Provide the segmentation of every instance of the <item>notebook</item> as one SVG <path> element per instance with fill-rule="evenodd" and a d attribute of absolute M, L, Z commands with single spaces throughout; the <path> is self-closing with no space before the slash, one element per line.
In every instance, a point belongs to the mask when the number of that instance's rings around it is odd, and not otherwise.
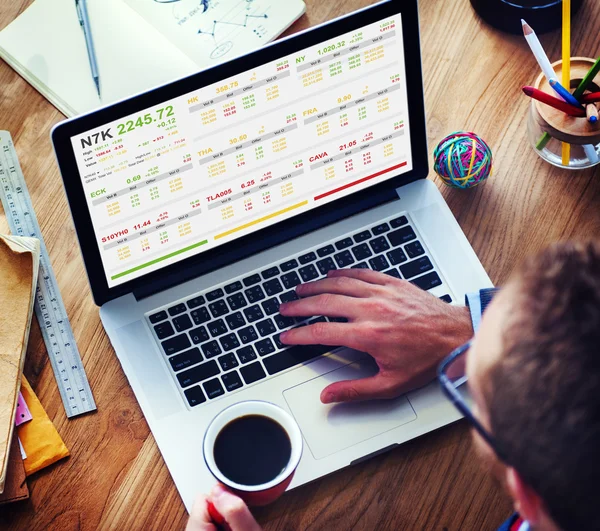
<path fill-rule="evenodd" d="M 9 459 L 10 444 L 14 430 L 17 399 L 21 384 L 21 377 L 29 335 L 39 265 L 40 245 L 38 239 L 7 236 L 0 236 L 0 319 L 0 494 L 3 491 Z"/>
<path fill-rule="evenodd" d="M 305 12 L 304 0 L 87 0 L 100 78 L 101 94 L 100 99 L 91 75 L 84 34 L 79 23 L 74 0 L 36 0 L 16 19 L 0 32 L 0 56 L 65 115 L 69 117 L 86 112 L 181 77 L 189 75 L 257 48 L 275 38 Z"/>

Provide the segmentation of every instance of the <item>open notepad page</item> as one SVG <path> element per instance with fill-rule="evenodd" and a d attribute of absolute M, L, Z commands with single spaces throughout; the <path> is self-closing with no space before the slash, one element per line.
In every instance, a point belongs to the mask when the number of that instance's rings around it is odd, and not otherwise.
<path fill-rule="evenodd" d="M 195 63 L 121 0 L 87 0 L 100 76 L 102 99 L 99 98 L 91 74 L 84 35 L 78 19 L 74 0 L 36 0 L 28 9 L 0 33 L 0 55 L 20 74 L 67 116 L 74 116 L 192 73 L 198 70 Z"/>
<path fill-rule="evenodd" d="M 149 0 L 87 0 L 100 77 L 102 100 L 98 96 L 90 69 L 84 35 L 78 19 L 74 0 L 36 0 L 28 9 L 0 33 L 0 56 L 68 117 L 83 113 L 214 65 L 257 48 L 280 34 L 305 11 L 303 0 L 176 0 L 167 3 Z"/>
<path fill-rule="evenodd" d="M 206 68 L 256 49 L 277 37 L 305 12 L 306 7 L 303 0 L 178 0 L 174 1 L 156 0 L 123 0 L 189 57 L 201 68 Z"/>

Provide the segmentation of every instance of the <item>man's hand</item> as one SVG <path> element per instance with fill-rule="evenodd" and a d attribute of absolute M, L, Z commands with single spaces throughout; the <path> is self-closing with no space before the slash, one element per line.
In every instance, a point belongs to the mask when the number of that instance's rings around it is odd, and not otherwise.
<path fill-rule="evenodd" d="M 261 531 L 260 527 L 253 517 L 245 503 L 238 497 L 228 491 L 221 485 L 216 485 L 212 490 L 209 496 L 198 495 L 195 502 L 186 527 L 186 531 L 217 531 L 220 529 L 211 519 L 208 509 L 208 503 L 212 502 L 217 511 L 221 514 L 231 530 L 232 531 Z"/>
<path fill-rule="evenodd" d="M 348 347 L 370 354 L 378 364 L 379 372 L 374 377 L 333 383 L 321 392 L 321 402 L 328 403 L 370 399 L 393 398 L 428 383 L 434 378 L 437 365 L 452 350 L 472 337 L 473 332 L 468 308 L 452 306 L 406 281 L 366 269 L 343 269 L 329 272 L 328 278 L 297 286 L 296 292 L 303 299 L 280 305 L 280 314 L 287 316 L 314 316 L 345 317 L 349 323 L 319 323 L 291 330 L 281 335 L 281 342 L 292 345 L 317 344 Z"/>

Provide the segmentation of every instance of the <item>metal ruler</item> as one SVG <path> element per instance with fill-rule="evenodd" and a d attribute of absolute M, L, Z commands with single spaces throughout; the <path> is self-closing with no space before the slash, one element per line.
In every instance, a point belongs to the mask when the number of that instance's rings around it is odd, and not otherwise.
<path fill-rule="evenodd" d="M 12 235 L 34 237 L 40 240 L 41 252 L 35 302 L 35 311 L 66 412 L 69 418 L 95 410 L 96 406 L 65 309 L 47 251 L 18 160 L 10 134 L 5 131 L 0 131 L 0 197 Z"/>

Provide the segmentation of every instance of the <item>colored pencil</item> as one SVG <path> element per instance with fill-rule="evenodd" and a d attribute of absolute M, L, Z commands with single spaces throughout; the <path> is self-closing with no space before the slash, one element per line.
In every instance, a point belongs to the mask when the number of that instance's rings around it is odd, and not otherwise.
<path fill-rule="evenodd" d="M 562 94 L 566 101 L 572 103 L 571 98 L 577 103 L 577 101 L 571 94 L 569 90 L 571 81 L 571 0 L 563 0 L 562 5 L 562 14 L 563 18 L 562 23 L 562 81 L 566 94 Z M 569 166 L 570 158 L 570 144 L 562 142 L 562 162 L 563 166 Z M 552 79 L 550 83 L 552 86 Z M 556 90 L 555 86 L 552 87 Z"/>
<path fill-rule="evenodd" d="M 583 145 L 583 148 L 589 161 L 594 164 L 599 162 L 600 160 L 595 147 L 592 145 Z"/>
<path fill-rule="evenodd" d="M 573 106 L 577 107 L 581 107 L 580 102 L 576 99 L 573 96 L 564 86 L 555 79 L 550 79 L 550 85 L 555 92 L 567 103 Z"/>
<path fill-rule="evenodd" d="M 594 92 L 596 93 L 591 93 L 585 94 L 580 98 L 580 102 L 584 104 L 591 103 L 600 102 L 600 92 Z"/>
<path fill-rule="evenodd" d="M 586 106 L 586 114 L 587 118 L 590 123 L 597 123 L 599 118 L 599 115 L 598 110 L 595 104 L 591 103 Z"/>
<path fill-rule="evenodd" d="M 585 117 L 586 113 L 580 106 L 576 107 L 567 103 L 564 101 L 533 87 L 526 86 L 521 90 L 528 96 L 563 112 L 570 116 L 579 117 Z"/>
<path fill-rule="evenodd" d="M 525 20 L 521 19 L 524 35 L 539 65 L 548 81 L 557 76 L 534 30 L 527 24 Z"/>
<path fill-rule="evenodd" d="M 579 100 L 582 96 L 589 85 L 600 71 L 600 57 L 598 59 L 588 72 L 579 85 L 573 94 L 574 97 Z"/>

